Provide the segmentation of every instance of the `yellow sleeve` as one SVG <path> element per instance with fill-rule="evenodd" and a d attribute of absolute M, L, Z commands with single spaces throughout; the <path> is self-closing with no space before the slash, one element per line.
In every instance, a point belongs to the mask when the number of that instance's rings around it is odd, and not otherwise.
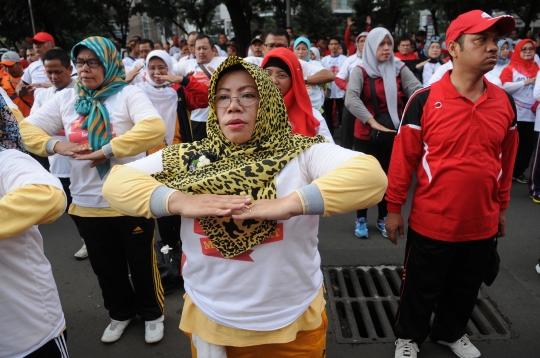
<path fill-rule="evenodd" d="M 23 119 L 19 124 L 20 128 L 20 132 L 26 146 L 28 150 L 32 153 L 43 157 L 47 157 L 51 155 L 46 150 L 46 146 L 49 140 L 54 139 L 49 135 L 42 129 L 30 123 Z"/>
<path fill-rule="evenodd" d="M 178 144 L 182 143 L 182 140 L 180 132 L 180 125 L 178 119 L 178 117 L 175 124 L 175 133 L 173 141 L 172 145 L 173 144 Z"/>
<path fill-rule="evenodd" d="M 164 121 L 158 117 L 151 117 L 140 121 L 134 125 L 131 129 L 122 135 L 114 138 L 110 142 L 114 155 L 119 158 L 123 158 L 139 154 L 159 145 L 163 142 L 166 129 Z"/>
<path fill-rule="evenodd" d="M 24 117 L 20 110 L 17 108 L 10 108 L 10 109 L 14 115 L 16 119 L 19 123 L 23 120 L 24 120 Z"/>
<path fill-rule="evenodd" d="M 37 225 L 49 223 L 61 216 L 65 209 L 66 203 L 65 194 L 61 189 L 47 185 L 36 185 L 30 184 L 16 188 L 0 199 L 0 240 L 20 234 L 24 232 L 34 225 Z"/>
<path fill-rule="evenodd" d="M 351 158 L 335 169 L 331 172 L 313 181 L 319 189 L 324 201 L 324 216 L 330 216 L 336 214 L 344 213 L 360 209 L 367 208 L 379 203 L 382 199 L 388 183 L 387 178 L 378 161 L 373 156 L 360 154 Z"/>
<path fill-rule="evenodd" d="M 112 208 L 126 215 L 139 217 L 143 216 L 147 218 L 155 218 L 150 209 L 150 202 L 152 195 L 157 188 L 165 185 L 163 185 L 148 174 L 132 167 L 120 165 L 116 165 L 111 170 L 103 186 L 102 193 L 105 198 Z"/>

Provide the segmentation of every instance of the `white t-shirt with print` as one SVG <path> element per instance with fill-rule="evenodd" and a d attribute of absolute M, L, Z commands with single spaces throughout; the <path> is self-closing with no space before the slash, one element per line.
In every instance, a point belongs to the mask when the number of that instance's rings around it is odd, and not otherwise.
<path fill-rule="evenodd" d="M 230 259 L 224 259 L 207 237 L 195 219 L 182 217 L 181 235 L 186 262 L 182 268 L 186 291 L 195 304 L 205 315 L 218 324 L 239 329 L 258 331 L 269 331 L 282 328 L 292 323 L 305 312 L 320 290 L 323 280 L 320 255 L 317 248 L 318 242 L 319 215 L 300 215 L 287 220 L 279 220 L 274 234 L 265 241 L 242 254 Z M 291 160 L 276 176 L 277 198 L 283 198 L 300 188 L 310 184 L 316 179 L 327 174 L 354 156 L 363 154 L 327 143 L 312 146 Z M 150 174 L 163 170 L 162 161 L 162 150 L 146 158 L 128 165 Z"/>
<path fill-rule="evenodd" d="M 210 80 L 198 64 L 196 59 L 189 60 L 181 61 L 173 65 L 173 72 L 177 75 L 185 76 L 185 75 L 193 71 L 193 77 L 199 82 L 209 86 Z M 191 120 L 198 122 L 206 122 L 208 118 L 209 112 L 209 107 L 198 109 L 191 111 Z M 213 73 L 226 58 L 227 57 L 215 57 L 208 63 L 204 64 L 204 65 L 208 72 Z"/>
<path fill-rule="evenodd" d="M 38 60 L 31 63 L 24 71 L 21 79 L 24 83 L 32 85 L 37 84 L 45 83 L 50 84 L 51 82 L 49 80 L 42 60 Z M 71 65 L 73 69 L 71 76 L 73 77 L 77 76 L 77 72 L 74 64 L 71 61 Z M 34 97 L 40 92 L 47 88 L 36 88 L 34 92 Z"/>
<path fill-rule="evenodd" d="M 82 145 L 88 143 L 88 131 L 81 128 L 85 118 L 76 113 L 74 106 L 78 96 L 74 89 L 66 89 L 57 94 L 37 111 L 25 119 L 30 123 L 41 128 L 51 136 L 64 129 L 66 137 L 70 142 Z M 151 117 L 161 117 L 144 92 L 138 86 L 125 86 L 121 91 L 109 97 L 101 103 L 108 109 L 113 137 L 119 136 L 130 130 L 136 123 Z M 108 174 L 101 180 L 96 168 L 90 168 L 90 161 L 82 161 L 69 158 L 71 170 L 71 184 L 70 189 L 74 204 L 85 207 L 100 208 L 105 208 L 110 206 L 103 197 L 101 191 Z M 110 159 L 110 167 L 119 164 L 125 164 L 145 156 L 145 152 L 137 155 L 123 158 L 114 157 Z"/>
<path fill-rule="evenodd" d="M 339 72 L 343 64 L 347 59 L 347 57 L 343 55 L 339 55 L 335 57 L 330 55 L 324 57 L 321 61 L 322 65 L 328 70 L 337 75 Z M 331 84 L 331 91 L 330 98 L 334 99 L 337 98 L 343 98 L 345 92 L 336 85 L 334 80 Z"/>
<path fill-rule="evenodd" d="M 44 253 L 43 240 L 36 224 L 20 234 L 0 240 L 0 326 L 2 330 L 0 337 L 0 357 L 24 357 L 35 351 L 60 334 L 65 326 L 65 321 L 57 289 L 52 272 L 51 266 Z M 37 162 L 28 155 L 16 150 L 11 149 L 0 151 L 0 200 L 14 190 L 25 185 L 48 185 L 62 190 L 62 186 L 59 180 L 49 173 Z"/>
<path fill-rule="evenodd" d="M 349 77 L 353 69 L 357 67 L 362 65 L 363 63 L 362 59 L 356 53 L 346 58 L 344 62 L 342 64 L 336 76 L 338 78 L 345 80 Z"/>

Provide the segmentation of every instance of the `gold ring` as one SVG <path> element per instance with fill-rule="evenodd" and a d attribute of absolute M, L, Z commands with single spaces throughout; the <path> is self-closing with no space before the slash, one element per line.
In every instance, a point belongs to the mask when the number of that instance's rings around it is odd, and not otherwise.
<path fill-rule="evenodd" d="M 250 205 L 245 205 L 243 209 L 244 212 L 248 211 L 251 212 L 251 208 Z"/>

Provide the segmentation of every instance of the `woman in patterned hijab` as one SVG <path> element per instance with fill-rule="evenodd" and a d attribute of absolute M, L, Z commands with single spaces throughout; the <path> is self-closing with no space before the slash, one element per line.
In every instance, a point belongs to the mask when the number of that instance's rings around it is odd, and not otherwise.
<path fill-rule="evenodd" d="M 103 188 L 104 196 L 115 210 L 131 215 L 153 217 L 182 215 L 181 239 L 184 256 L 182 271 L 186 293 L 180 326 L 192 339 L 192 351 L 200 357 L 251 357 L 263 352 L 269 357 L 324 357 L 327 325 L 317 238 L 319 215 L 342 213 L 380 201 L 386 185 L 386 178 L 376 159 L 326 142 L 322 136 L 309 137 L 299 134 L 293 135 L 282 96 L 265 70 L 235 57 L 229 57 L 218 68 L 212 77 L 209 89 L 210 113 L 207 124 L 208 138 L 198 142 L 170 146 L 141 160 L 113 168 Z"/>
<path fill-rule="evenodd" d="M 26 148 L 22 140 L 21 136 L 19 132 L 19 126 L 16 118 L 1 94 L 0 95 L 0 151 L 11 149 L 15 149 L 27 154 Z"/>

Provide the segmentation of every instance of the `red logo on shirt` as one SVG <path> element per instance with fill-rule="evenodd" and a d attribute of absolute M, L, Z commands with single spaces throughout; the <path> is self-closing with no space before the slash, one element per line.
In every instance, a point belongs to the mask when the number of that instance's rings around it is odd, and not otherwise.
<path fill-rule="evenodd" d="M 206 256 L 210 256 L 220 258 L 224 258 L 215 247 L 212 243 L 208 237 L 204 237 L 200 239 L 202 254 Z M 271 236 L 260 244 L 266 244 L 283 240 L 283 223 L 278 223 L 275 232 Z M 250 256 L 253 251 L 251 249 L 235 257 L 231 258 L 231 260 L 236 260 L 243 261 L 252 262 L 254 261 Z M 201 235 L 205 235 L 204 231 L 198 222 L 198 220 L 194 220 L 194 233 Z"/>
<path fill-rule="evenodd" d="M 76 144 L 81 145 L 88 145 L 88 132 L 86 129 L 82 129 L 82 125 L 86 117 L 82 115 L 80 115 L 75 122 L 70 125 L 70 132 L 68 136 L 69 141 Z M 112 122 L 111 124 L 112 138 L 116 137 L 113 127 Z"/>

